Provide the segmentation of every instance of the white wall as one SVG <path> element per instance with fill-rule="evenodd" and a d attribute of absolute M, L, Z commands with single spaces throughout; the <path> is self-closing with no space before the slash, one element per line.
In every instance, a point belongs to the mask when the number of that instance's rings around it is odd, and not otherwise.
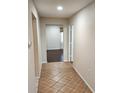
<path fill-rule="evenodd" d="M 43 60 L 42 60 L 45 64 L 47 62 L 46 49 L 47 51 L 46 37 L 46 25 L 58 25 L 56 24 L 61 25 L 63 25 L 64 31 L 64 60 L 68 60 L 68 53 L 67 55 L 68 51 L 67 53 L 68 49 L 68 36 L 67 38 L 68 31 L 67 33 L 68 29 L 68 19 L 60 18 L 43 18 L 39 19 L 41 20 L 41 34 L 42 32 L 41 36 L 42 38 L 41 39 L 42 45 L 41 43 L 42 47 L 42 49 L 43 53 L 42 51 Z"/>
<path fill-rule="evenodd" d="M 38 93 L 36 92 L 37 90 L 37 78 L 35 76 L 35 70 L 34 66 L 35 68 L 34 63 L 34 53 L 33 44 L 28 50 L 28 93 Z M 33 0 L 29 0 L 28 3 L 29 3 L 28 8 L 28 41 L 29 41 L 33 42 L 33 38 L 32 35 L 33 37 L 32 24 L 32 11 L 35 17 L 36 17 L 37 27 L 37 34 L 41 34 L 40 33 L 40 23 L 37 11 L 32 1 Z M 38 36 L 38 45 L 39 57 L 39 61 L 40 63 L 41 61 L 41 52 L 40 54 L 41 51 L 41 47 L 40 49 L 41 44 L 40 40 L 41 40 L 39 35 Z M 41 66 L 39 62 L 39 73 L 40 73 Z"/>
<path fill-rule="evenodd" d="M 80 74 L 92 89 L 94 92 L 95 90 L 95 4 L 93 3 L 91 4 L 90 4 L 86 7 L 74 15 L 74 16 L 70 18 L 70 24 L 73 24 L 74 26 L 74 64 L 73 64 L 74 66 Z"/>
<path fill-rule="evenodd" d="M 46 25 L 46 30 L 47 44 L 47 49 L 49 50 L 51 50 L 54 49 L 52 50 L 56 49 L 60 49 L 61 47 L 61 38 L 60 27 L 58 26 L 52 25 L 48 25 L 47 27 Z"/>

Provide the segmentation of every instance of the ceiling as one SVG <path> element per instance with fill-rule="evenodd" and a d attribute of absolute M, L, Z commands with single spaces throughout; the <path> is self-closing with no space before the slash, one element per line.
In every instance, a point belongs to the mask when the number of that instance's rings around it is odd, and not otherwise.
<path fill-rule="evenodd" d="M 34 0 L 34 2 L 38 11 L 40 16 L 43 17 L 51 17 L 64 18 L 68 18 L 84 7 L 93 1 L 95 0 Z M 63 8 L 63 11 L 57 11 L 56 7 L 60 5 L 63 6 L 64 10 Z"/>

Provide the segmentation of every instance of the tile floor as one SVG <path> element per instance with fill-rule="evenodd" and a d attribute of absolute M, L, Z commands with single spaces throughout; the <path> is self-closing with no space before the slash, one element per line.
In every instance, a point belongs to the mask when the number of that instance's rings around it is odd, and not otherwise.
<path fill-rule="evenodd" d="M 71 63 L 67 62 L 68 63 L 60 62 L 53 62 L 55 63 L 51 63 L 43 64 L 41 73 L 41 77 L 39 81 L 38 92 L 39 93 L 92 93 L 89 88 L 88 88 L 84 82 L 78 75 L 73 68 Z"/>

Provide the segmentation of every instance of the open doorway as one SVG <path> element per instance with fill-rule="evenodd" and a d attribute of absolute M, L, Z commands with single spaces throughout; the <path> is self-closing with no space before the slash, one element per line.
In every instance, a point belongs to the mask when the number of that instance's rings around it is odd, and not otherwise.
<path fill-rule="evenodd" d="M 63 48 L 64 50 L 63 45 L 64 47 L 63 43 L 64 45 L 63 40 L 63 26 L 61 25 L 46 25 L 46 30 L 47 44 L 47 62 L 63 62 Z"/>
<path fill-rule="evenodd" d="M 39 74 L 38 68 L 39 70 L 38 63 L 39 62 L 38 58 L 39 60 L 38 55 L 38 42 L 37 29 L 37 25 L 36 18 L 32 12 L 32 27 L 33 39 L 32 43 L 34 50 L 33 48 L 34 52 L 34 59 L 35 73 L 36 78 Z"/>

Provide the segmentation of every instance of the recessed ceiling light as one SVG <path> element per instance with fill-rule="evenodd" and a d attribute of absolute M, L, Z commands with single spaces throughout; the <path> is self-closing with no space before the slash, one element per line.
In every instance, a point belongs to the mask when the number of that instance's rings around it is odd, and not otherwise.
<path fill-rule="evenodd" d="M 58 6 L 57 9 L 58 11 L 62 11 L 63 9 L 63 7 L 62 6 Z"/>

